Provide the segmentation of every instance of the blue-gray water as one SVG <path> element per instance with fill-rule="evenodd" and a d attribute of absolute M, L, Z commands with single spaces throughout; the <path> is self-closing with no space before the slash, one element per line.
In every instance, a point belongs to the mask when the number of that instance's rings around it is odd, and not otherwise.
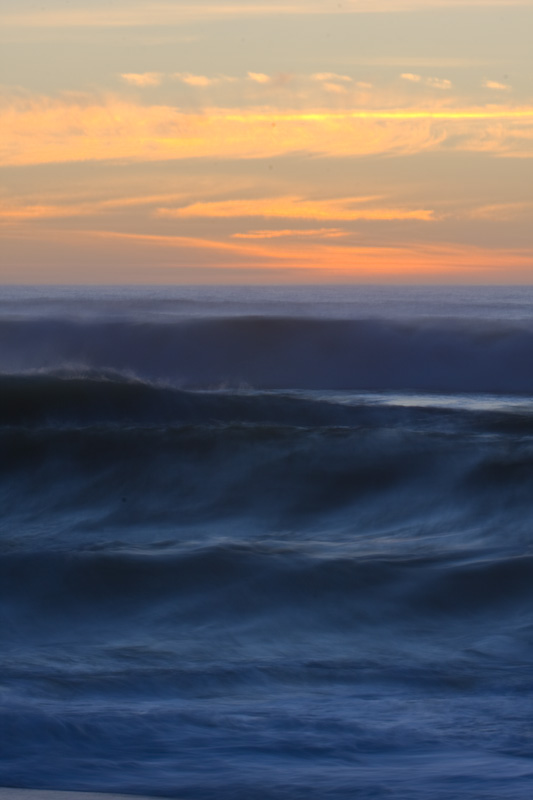
<path fill-rule="evenodd" d="M 0 786 L 116 791 L 205 800 L 333 800 L 383 798 L 398 800 L 529 800 L 533 791 L 533 288 L 69 288 L 3 288 L 0 293 L 0 494 L 2 505 L 0 548 Z"/>

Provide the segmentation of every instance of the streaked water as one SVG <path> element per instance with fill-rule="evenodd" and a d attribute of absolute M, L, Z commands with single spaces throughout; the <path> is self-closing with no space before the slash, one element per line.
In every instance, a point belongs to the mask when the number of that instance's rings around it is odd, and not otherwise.
<path fill-rule="evenodd" d="M 533 789 L 532 685 L 533 619 L 533 293 L 532 289 L 370 288 L 15 288 L 4 289 L 0 298 L 0 494 L 3 509 L 0 545 L 1 715 L 0 783 L 7 786 L 129 792 L 173 797 L 283 800 L 336 798 L 461 799 L 529 798 Z"/>

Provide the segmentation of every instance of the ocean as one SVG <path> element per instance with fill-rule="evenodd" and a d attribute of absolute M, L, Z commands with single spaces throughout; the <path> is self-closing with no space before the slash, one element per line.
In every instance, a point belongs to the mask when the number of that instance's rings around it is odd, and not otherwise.
<path fill-rule="evenodd" d="M 0 294 L 0 500 L 0 786 L 118 792 L 197 800 L 527 800 L 533 792 L 533 287 L 3 287 Z"/>

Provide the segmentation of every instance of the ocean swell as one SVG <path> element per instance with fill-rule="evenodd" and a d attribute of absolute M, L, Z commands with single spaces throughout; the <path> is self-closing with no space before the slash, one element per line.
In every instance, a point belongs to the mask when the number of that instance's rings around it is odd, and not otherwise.
<path fill-rule="evenodd" d="M 183 387 L 250 386 L 266 389 L 409 389 L 423 391 L 533 392 L 533 325 L 523 322 L 448 319 L 403 321 L 371 319 L 347 320 L 257 317 L 220 319 L 184 319 L 172 322 L 90 321 L 76 323 L 65 319 L 3 320 L 0 325 L 0 370 L 8 373 L 77 364 L 86 369 L 112 369 L 152 380 L 163 380 Z"/>
<path fill-rule="evenodd" d="M 0 302 L 0 506 L 0 676 L 0 786 L 128 792 L 193 800 L 345 800 L 349 798 L 528 800 L 531 796 L 531 665 L 533 654 L 533 333 L 526 291 L 352 291 L 330 288 L 320 303 L 315 291 L 294 289 L 289 304 L 260 289 L 252 306 L 245 290 L 210 291 L 195 311 L 187 300 L 203 297 L 203 290 L 144 291 L 96 290 L 87 305 L 84 289 L 16 291 Z M 419 315 L 420 300 L 430 297 L 433 320 Z"/>

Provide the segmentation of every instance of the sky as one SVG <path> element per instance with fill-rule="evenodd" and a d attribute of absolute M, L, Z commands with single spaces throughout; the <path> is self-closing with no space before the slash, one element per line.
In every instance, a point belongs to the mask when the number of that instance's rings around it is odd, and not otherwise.
<path fill-rule="evenodd" d="M 533 0 L 194 0 L 3 0 L 0 9 L 0 283 L 389 283 L 532 284 L 533 272 Z"/>

